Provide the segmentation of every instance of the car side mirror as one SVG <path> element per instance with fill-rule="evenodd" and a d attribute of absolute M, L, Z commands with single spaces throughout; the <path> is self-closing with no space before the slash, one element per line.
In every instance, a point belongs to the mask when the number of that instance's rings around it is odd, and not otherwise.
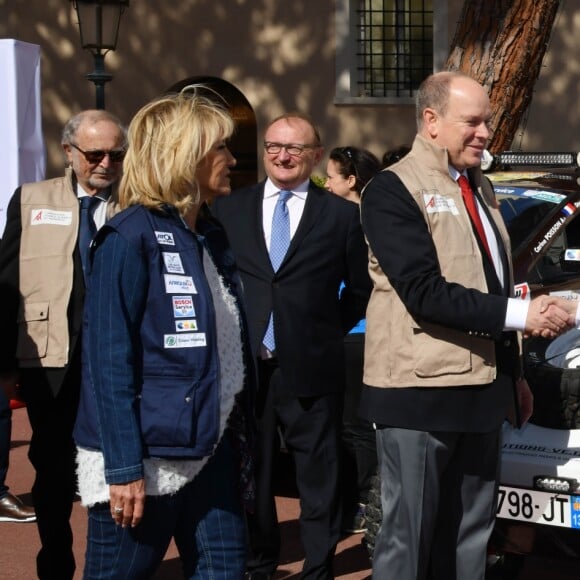
<path fill-rule="evenodd" d="M 560 262 L 563 272 L 575 273 L 580 272 L 580 248 L 567 248 L 562 251 L 560 257 Z"/>

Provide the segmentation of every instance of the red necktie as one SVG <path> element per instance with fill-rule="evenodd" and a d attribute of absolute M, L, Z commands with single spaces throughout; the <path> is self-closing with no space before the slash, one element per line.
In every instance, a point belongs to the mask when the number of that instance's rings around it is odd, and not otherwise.
<path fill-rule="evenodd" d="M 483 226 L 478 210 L 475 197 L 468 180 L 465 176 L 461 175 L 458 179 L 458 183 L 460 187 L 464 202 L 477 233 L 490 259 L 491 259 L 491 254 Z"/>

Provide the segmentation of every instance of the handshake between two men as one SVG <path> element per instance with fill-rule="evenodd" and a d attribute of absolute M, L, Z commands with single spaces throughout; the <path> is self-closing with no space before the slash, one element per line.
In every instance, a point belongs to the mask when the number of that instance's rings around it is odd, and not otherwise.
<path fill-rule="evenodd" d="M 530 302 L 524 333 L 525 336 L 540 336 L 544 338 L 553 338 L 574 327 L 577 326 L 577 320 L 578 300 L 574 300 L 566 299 L 554 296 L 539 296 Z"/>

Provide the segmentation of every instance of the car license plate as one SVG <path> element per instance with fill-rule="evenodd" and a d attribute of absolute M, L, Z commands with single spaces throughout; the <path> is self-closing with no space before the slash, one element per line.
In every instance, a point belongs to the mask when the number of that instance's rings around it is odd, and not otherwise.
<path fill-rule="evenodd" d="M 540 491 L 500 486 L 498 493 L 498 502 L 497 517 L 547 525 L 570 528 L 580 528 L 580 496 L 573 496 Z"/>

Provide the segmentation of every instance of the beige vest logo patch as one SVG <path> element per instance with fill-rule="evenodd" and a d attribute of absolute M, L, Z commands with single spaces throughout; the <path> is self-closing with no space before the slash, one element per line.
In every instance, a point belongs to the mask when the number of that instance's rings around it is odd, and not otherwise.
<path fill-rule="evenodd" d="M 46 208 L 42 208 L 38 209 L 32 209 L 31 214 L 31 219 L 30 226 L 39 225 L 50 225 L 69 226 L 72 222 L 72 211 L 59 211 Z"/>

